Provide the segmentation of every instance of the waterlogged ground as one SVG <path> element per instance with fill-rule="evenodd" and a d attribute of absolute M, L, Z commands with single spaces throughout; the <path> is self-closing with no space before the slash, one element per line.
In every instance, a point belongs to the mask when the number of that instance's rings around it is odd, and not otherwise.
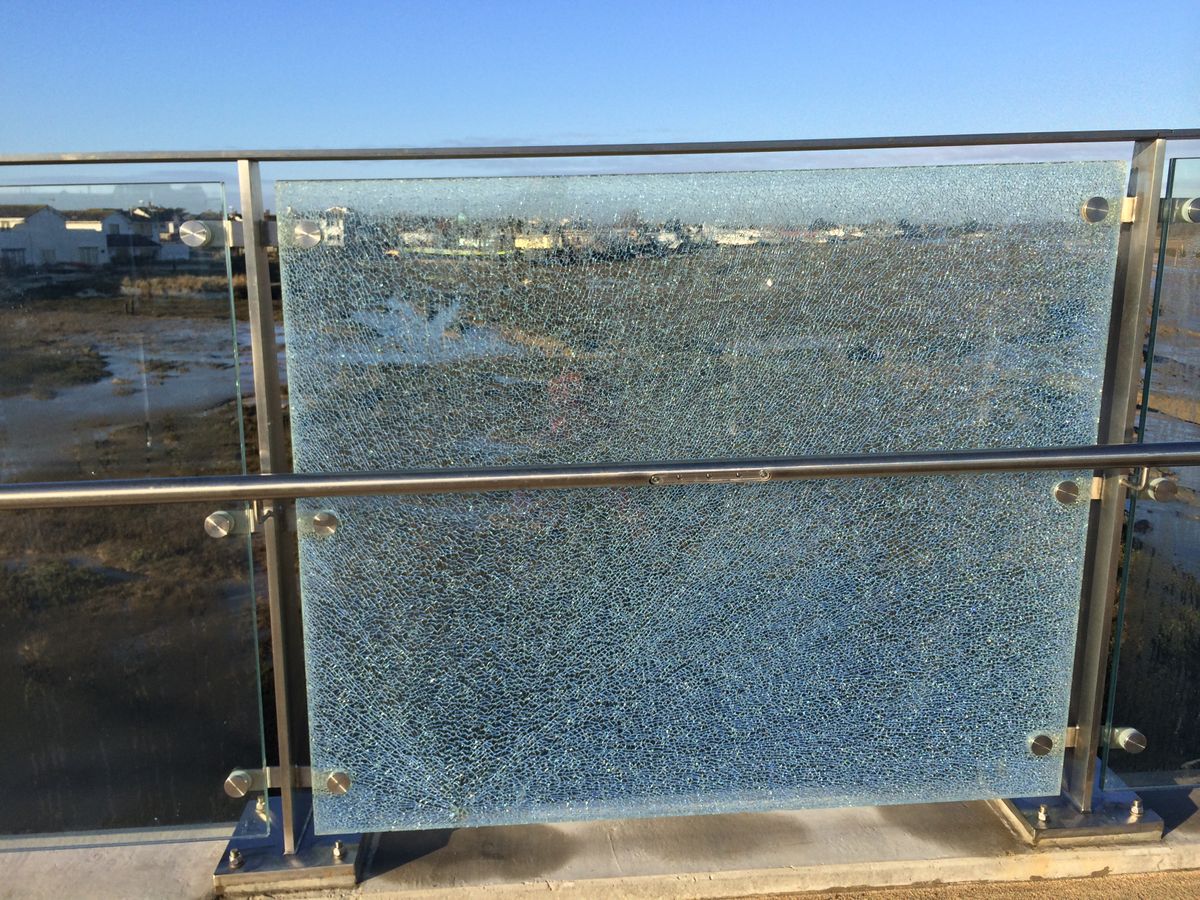
<path fill-rule="evenodd" d="M 0 678 L 8 698 L 0 718 L 0 753 L 8 761 L 0 780 L 0 833 L 68 831 L 232 820 L 241 807 L 224 796 L 220 786 L 230 766 L 261 764 L 256 634 L 260 626 L 246 542 L 213 542 L 201 529 L 208 505 L 12 512 L 0 514 Z M 110 276 L 89 283 L 76 277 L 48 284 L 9 278 L 0 313 L 0 481 L 98 479 L 240 472 L 242 468 L 234 333 L 227 292 L 154 294 Z M 226 283 L 223 268 L 202 283 Z M 243 346 L 247 325 L 237 324 Z"/>

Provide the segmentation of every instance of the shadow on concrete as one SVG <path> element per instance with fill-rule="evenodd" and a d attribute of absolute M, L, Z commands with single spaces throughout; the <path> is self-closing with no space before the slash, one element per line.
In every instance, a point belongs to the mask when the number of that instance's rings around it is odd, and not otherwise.
<path fill-rule="evenodd" d="M 448 884 L 468 885 L 500 881 L 516 881 L 549 874 L 559 869 L 577 854 L 580 840 L 555 826 L 539 825 L 520 826 L 503 826 L 390 833 L 381 835 L 368 868 L 367 876 L 388 883 L 401 883 L 413 887 L 429 887 Z"/>
<path fill-rule="evenodd" d="M 1144 788 L 1138 788 L 1139 793 L 1148 807 L 1161 816 L 1164 823 L 1164 836 L 1188 823 L 1192 824 L 1193 829 L 1200 827 L 1200 818 L 1196 817 L 1200 810 L 1200 806 L 1196 802 L 1200 793 L 1189 789 L 1148 790 Z"/>

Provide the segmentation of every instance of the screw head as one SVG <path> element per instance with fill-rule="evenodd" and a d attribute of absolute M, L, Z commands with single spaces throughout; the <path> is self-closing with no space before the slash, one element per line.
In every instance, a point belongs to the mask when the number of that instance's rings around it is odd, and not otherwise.
<path fill-rule="evenodd" d="M 191 248 L 199 248 L 207 246 L 212 242 L 213 236 L 212 229 L 204 222 L 197 220 L 187 220 L 180 225 L 179 236 L 181 243 Z"/>
<path fill-rule="evenodd" d="M 1040 804 L 1037 811 L 1037 821 L 1040 823 L 1046 823 L 1048 820 L 1048 808 L 1046 804 Z"/>
<path fill-rule="evenodd" d="M 1143 815 L 1145 810 L 1143 802 L 1141 798 L 1135 798 L 1132 802 L 1130 808 L 1130 816 L 1135 819 L 1139 818 Z"/>
<path fill-rule="evenodd" d="M 325 537 L 334 534 L 340 524 L 336 514 L 332 511 L 326 510 L 317 512 L 313 517 L 312 522 L 313 530 L 316 535 Z"/>
<path fill-rule="evenodd" d="M 336 770 L 328 774 L 325 782 L 327 790 L 332 794 L 336 796 L 345 795 L 349 790 L 351 786 L 351 778 L 347 772 Z"/>
<path fill-rule="evenodd" d="M 230 848 L 228 855 L 228 864 L 231 869 L 238 869 L 242 867 L 245 861 L 242 852 L 236 848 Z"/>
<path fill-rule="evenodd" d="M 345 855 L 345 846 L 342 840 L 336 840 L 332 846 L 332 855 L 335 860 L 342 860 Z"/>
<path fill-rule="evenodd" d="M 1108 216 L 1110 209 L 1109 201 L 1102 197 L 1096 196 L 1088 199 L 1083 203 L 1080 210 L 1083 220 L 1090 224 L 1096 224 L 1103 221 Z"/>
<path fill-rule="evenodd" d="M 229 536 L 236 530 L 236 521 L 233 515 L 226 511 L 216 511 L 207 516 L 204 522 L 204 528 L 207 535 L 215 539 L 221 539 Z"/>
<path fill-rule="evenodd" d="M 652 475 L 649 479 L 650 484 L 655 485 L 659 484 L 661 481 L 661 476 L 657 475 Z"/>
<path fill-rule="evenodd" d="M 234 798 L 241 798 L 246 796 L 251 790 L 253 783 L 252 776 L 246 770 L 236 769 L 229 773 L 224 783 L 224 790 L 227 795 Z"/>
<path fill-rule="evenodd" d="M 1035 756 L 1042 757 L 1047 755 L 1053 750 L 1054 742 L 1050 736 L 1045 734 L 1038 734 L 1031 737 L 1027 742 L 1029 751 Z"/>
<path fill-rule="evenodd" d="M 1054 490 L 1054 497 L 1061 504 L 1065 506 L 1073 506 L 1078 504 L 1082 498 L 1082 492 L 1079 485 L 1076 481 L 1069 480 L 1065 480 L 1056 484 Z"/>
<path fill-rule="evenodd" d="M 320 243 L 322 239 L 322 233 L 319 224 L 310 220 L 300 220 L 294 227 L 293 232 L 295 244 L 302 249 L 310 249 Z"/>

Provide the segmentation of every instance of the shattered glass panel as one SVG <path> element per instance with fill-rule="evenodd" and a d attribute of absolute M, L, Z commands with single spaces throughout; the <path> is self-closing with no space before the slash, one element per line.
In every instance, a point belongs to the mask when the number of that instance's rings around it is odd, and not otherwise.
<path fill-rule="evenodd" d="M 314 769 L 348 771 L 354 786 L 343 796 L 316 793 L 318 830 L 388 830 L 607 817 L 1034 795 L 1058 790 L 1087 513 L 1053 501 L 1054 483 L 1086 472 L 303 501 L 299 521 L 333 508 L 342 524 L 331 537 L 300 531 Z M 1115 214 L 1089 224 L 1079 210 L 1093 196 L 1118 209 L 1128 171 L 1122 162 L 885 169 L 357 182 L 281 182 L 277 187 L 293 436 L 297 470 L 475 467 L 1093 443 L 1095 437 L 1118 233 Z M 1037 731 L 1057 736 L 1051 756 L 1032 757 L 1026 740 Z"/>

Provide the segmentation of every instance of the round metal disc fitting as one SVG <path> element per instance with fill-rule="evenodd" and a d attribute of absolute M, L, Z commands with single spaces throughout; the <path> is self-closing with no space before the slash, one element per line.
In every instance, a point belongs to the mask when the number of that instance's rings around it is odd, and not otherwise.
<path fill-rule="evenodd" d="M 225 538 L 232 534 L 236 528 L 236 521 L 233 515 L 226 511 L 220 510 L 214 512 L 207 516 L 204 522 L 204 528 L 207 535 L 212 538 L 218 539 Z"/>
<path fill-rule="evenodd" d="M 1105 220 L 1109 214 L 1110 208 L 1110 203 L 1106 198 L 1097 196 L 1088 199 L 1083 203 L 1080 209 L 1081 215 L 1084 221 L 1090 224 L 1096 224 Z"/>
<path fill-rule="evenodd" d="M 1050 736 L 1045 734 L 1038 734 L 1031 737 L 1027 742 L 1029 751 L 1035 756 L 1041 757 L 1047 755 L 1053 750 L 1054 742 Z"/>
<path fill-rule="evenodd" d="M 1137 754 L 1143 752 L 1147 747 L 1147 737 L 1134 727 L 1119 727 L 1113 729 L 1110 733 L 1108 742 L 1110 747 L 1114 747 L 1131 754 Z"/>
<path fill-rule="evenodd" d="M 1180 216 L 1183 221 L 1194 224 L 1200 224 L 1200 198 L 1193 198 L 1184 201 L 1180 207 Z"/>
<path fill-rule="evenodd" d="M 349 790 L 351 786 L 351 779 L 348 773 L 336 770 L 329 773 L 324 784 L 331 795 L 345 795 Z"/>
<path fill-rule="evenodd" d="M 1161 502 L 1166 502 L 1174 499 L 1178 493 L 1178 485 L 1174 479 L 1166 477 L 1158 477 L 1150 480 L 1146 488 L 1146 494 L 1150 499 Z"/>
<path fill-rule="evenodd" d="M 337 515 L 332 511 L 325 510 L 315 513 L 312 519 L 313 532 L 319 536 L 329 536 L 335 533 L 339 525 L 339 521 Z"/>
<path fill-rule="evenodd" d="M 1065 480 L 1056 484 L 1054 488 L 1054 497 L 1061 504 L 1065 506 L 1073 506 L 1079 503 L 1082 498 L 1082 492 L 1078 483 L 1070 480 Z"/>
<path fill-rule="evenodd" d="M 253 785 L 253 779 L 249 772 L 239 769 L 235 769 L 229 773 L 224 783 L 224 790 L 227 795 L 234 798 L 241 798 L 246 796 L 250 791 Z"/>
<path fill-rule="evenodd" d="M 200 248 L 208 246 L 213 240 L 213 231 L 207 223 L 199 220 L 187 220 L 180 225 L 179 234 L 180 241 L 186 246 L 193 248 Z"/>
<path fill-rule="evenodd" d="M 321 242 L 323 235 L 319 224 L 311 220 L 301 220 L 294 225 L 293 234 L 296 245 L 302 249 L 311 249 Z"/>

